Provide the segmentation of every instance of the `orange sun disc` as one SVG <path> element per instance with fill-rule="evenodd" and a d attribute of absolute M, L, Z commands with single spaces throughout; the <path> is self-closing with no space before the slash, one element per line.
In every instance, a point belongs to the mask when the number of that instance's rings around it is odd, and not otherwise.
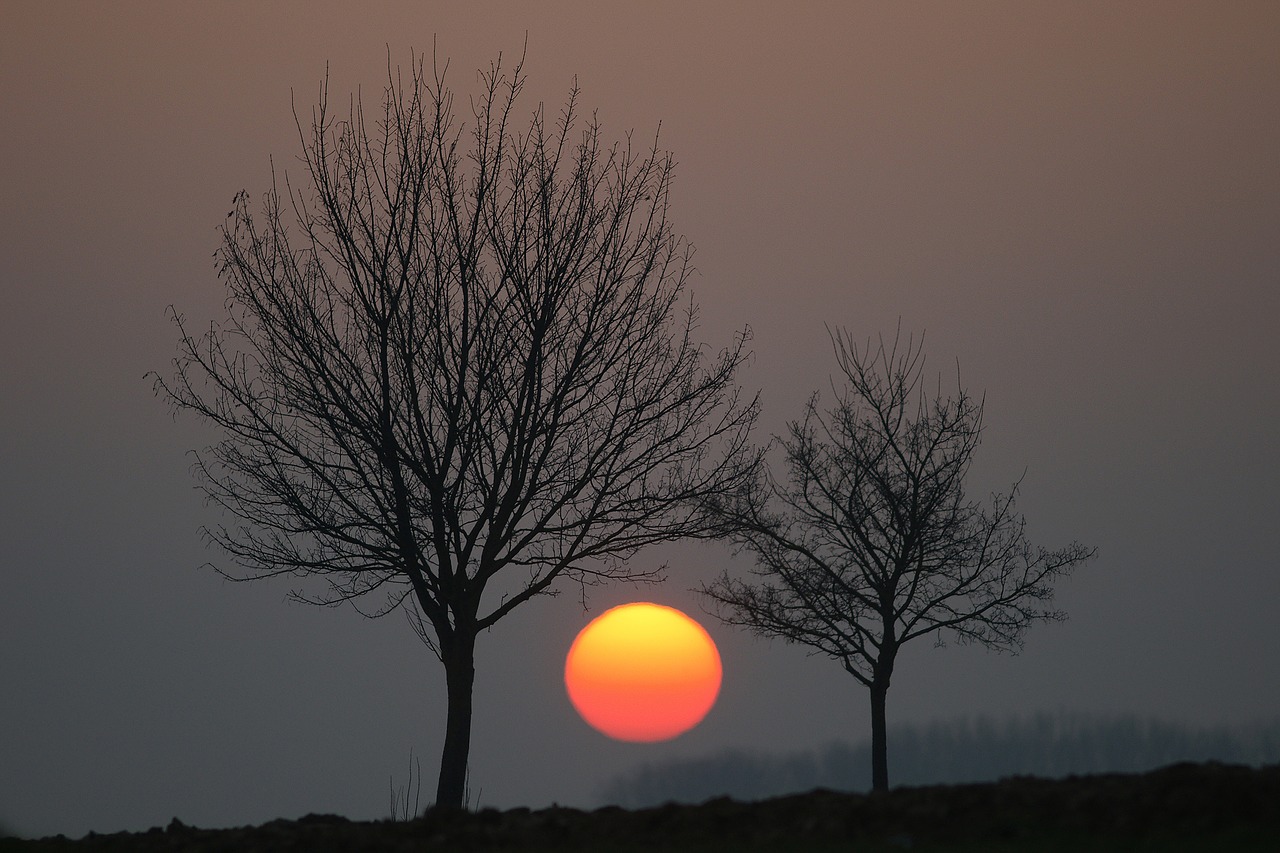
<path fill-rule="evenodd" d="M 631 603 L 612 608 L 589 623 L 576 637 L 566 657 L 565 680 L 570 701 L 586 722 L 608 736 L 624 741 L 655 742 L 671 739 L 693 728 L 706 716 L 717 698 L 722 678 L 722 666 L 716 646 L 702 626 L 678 609 L 650 603 Z"/>

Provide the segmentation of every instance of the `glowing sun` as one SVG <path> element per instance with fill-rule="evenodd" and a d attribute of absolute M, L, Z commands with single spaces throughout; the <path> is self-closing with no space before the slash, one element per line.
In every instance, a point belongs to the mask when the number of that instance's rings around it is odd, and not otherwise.
<path fill-rule="evenodd" d="M 633 603 L 611 608 L 592 621 L 579 633 L 568 653 L 565 666 L 565 681 L 571 703 L 587 723 L 608 736 L 624 741 L 653 742 L 671 739 L 691 729 L 705 717 L 717 698 L 722 678 L 722 666 L 716 646 L 702 626 L 677 609 L 650 603 Z"/>

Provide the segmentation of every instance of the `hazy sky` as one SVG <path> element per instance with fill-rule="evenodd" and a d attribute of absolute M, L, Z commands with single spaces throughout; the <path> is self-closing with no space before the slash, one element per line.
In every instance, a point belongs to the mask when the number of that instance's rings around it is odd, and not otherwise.
<path fill-rule="evenodd" d="M 903 327 L 926 331 L 930 363 L 986 393 L 986 434 L 972 485 L 977 494 L 1024 477 L 1022 504 L 1033 540 L 1054 547 L 1079 538 L 1101 555 L 1059 588 L 1070 622 L 1034 628 L 1020 657 L 918 643 L 903 653 L 888 700 L 891 724 L 983 713 L 1133 712 L 1191 724 L 1243 722 L 1280 714 L 1280 573 L 1275 549 L 1280 483 L 1280 3 L 786 3 L 774 2 L 462 4 L 55 3 L 7 1 L 0 6 L 0 357 L 0 821 L 32 834 L 141 829 L 171 820 L 216 827 L 326 811 L 368 819 L 389 814 L 389 777 L 402 784 L 412 748 L 433 791 L 444 716 L 443 671 L 399 616 L 371 623 L 355 613 L 286 603 L 287 584 L 227 584 L 211 570 L 197 528 L 218 518 L 200 502 L 185 453 L 214 437 L 190 417 L 174 421 L 143 378 L 177 354 L 167 304 L 204 323 L 219 314 L 223 295 L 210 258 L 234 193 L 267 189 L 270 164 L 293 169 L 298 146 L 289 98 L 307 114 L 328 62 L 334 92 L 380 93 L 387 62 L 436 45 L 459 92 L 473 92 L 479 66 L 528 42 L 528 107 L 559 107 L 575 76 L 609 136 L 661 134 L 679 162 L 673 199 L 677 227 L 696 245 L 703 339 L 715 347 L 750 323 L 756 355 L 743 383 L 763 392 L 763 432 L 778 431 L 833 369 L 822 323 L 844 325 L 859 337 Z M 725 675 L 721 701 L 695 732 L 656 747 L 610 742 L 577 719 L 560 684 L 563 657 L 580 626 L 606 607 L 639 597 L 699 612 L 690 589 L 730 563 L 720 545 L 675 545 L 638 558 L 671 564 L 671 581 L 655 589 L 601 589 L 585 614 L 575 595 L 529 603 L 480 639 L 472 764 L 472 796 L 485 806 L 592 805 L 603 781 L 642 762 L 735 748 L 786 751 L 869 735 L 868 695 L 834 663 L 705 622 L 721 649 Z"/>

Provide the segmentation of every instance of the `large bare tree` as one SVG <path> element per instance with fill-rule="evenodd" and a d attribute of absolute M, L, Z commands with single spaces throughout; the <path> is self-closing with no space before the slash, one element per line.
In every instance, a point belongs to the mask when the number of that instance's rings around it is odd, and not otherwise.
<path fill-rule="evenodd" d="M 579 120 L 576 85 L 558 117 L 548 119 L 540 105 L 521 118 L 514 112 L 525 77 L 494 62 L 461 120 L 443 71 L 416 58 L 407 72 L 390 68 L 380 110 L 368 116 L 358 96 L 336 116 L 324 85 L 308 122 L 297 117 L 303 174 L 275 182 L 256 212 L 244 192 L 236 197 L 217 256 L 229 314 L 199 335 L 175 312 L 180 351 L 172 378 L 155 377 L 157 393 L 217 426 L 223 439 L 195 460 L 203 488 L 229 521 L 206 532 L 234 561 L 225 573 L 239 580 L 296 574 L 328 581 L 294 593 L 303 600 L 331 605 L 379 594 L 362 612 L 379 616 L 402 605 L 445 671 L 447 713 L 436 805 L 463 806 L 470 743 L 476 638 L 515 608 L 567 583 L 657 579 L 661 570 L 626 562 L 650 543 L 715 533 L 694 506 L 708 495 L 737 490 L 757 461 L 747 443 L 758 402 L 740 395 L 733 376 L 745 357 L 746 330 L 715 357 L 695 341 L 695 308 L 687 289 L 691 250 L 667 219 L 673 162 L 656 144 L 635 150 L 628 139 L 606 146 L 595 117 Z"/>
<path fill-rule="evenodd" d="M 1095 553 L 1077 542 L 1055 551 L 1032 546 L 1024 535 L 1025 519 L 1014 510 L 1017 485 L 985 506 L 968 498 L 963 485 L 981 434 L 983 406 L 961 387 L 949 395 L 923 381 L 923 347 L 899 332 L 891 344 L 857 346 L 847 332 L 830 333 L 844 383 L 830 409 L 819 410 L 817 394 L 810 398 L 803 415 L 777 441 L 785 455 L 786 477 L 778 480 L 764 467 L 738 491 L 712 496 L 706 507 L 720 522 L 732 526 L 735 545 L 755 556 L 754 580 L 740 580 L 727 572 L 703 589 L 722 621 L 806 646 L 835 659 L 870 692 L 872 719 L 872 789 L 887 790 L 886 698 L 899 651 L 905 643 L 927 636 L 979 643 L 994 649 L 1018 650 L 1026 627 L 1036 620 L 1064 618 L 1049 607 L 1053 582 Z"/>

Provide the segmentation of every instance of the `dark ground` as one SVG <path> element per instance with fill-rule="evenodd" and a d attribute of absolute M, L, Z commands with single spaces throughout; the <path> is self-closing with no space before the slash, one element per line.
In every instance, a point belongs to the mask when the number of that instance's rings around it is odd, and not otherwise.
<path fill-rule="evenodd" d="M 1210 763 L 1175 765 L 1145 774 L 1112 774 L 1049 780 L 1018 776 L 992 783 L 895 789 L 882 796 L 819 791 L 749 803 L 721 799 L 694 806 L 674 805 L 631 811 L 613 807 L 588 812 L 566 808 L 434 812 L 408 822 L 353 822 L 333 815 L 310 815 L 295 821 L 277 820 L 260 826 L 218 830 L 187 827 L 175 819 L 167 828 L 138 833 L 92 834 L 80 839 L 0 840 L 0 853 L 71 851 L 407 851 L 822 851 L 1110 851 L 1280 851 L 1280 765 L 1257 768 Z"/>

